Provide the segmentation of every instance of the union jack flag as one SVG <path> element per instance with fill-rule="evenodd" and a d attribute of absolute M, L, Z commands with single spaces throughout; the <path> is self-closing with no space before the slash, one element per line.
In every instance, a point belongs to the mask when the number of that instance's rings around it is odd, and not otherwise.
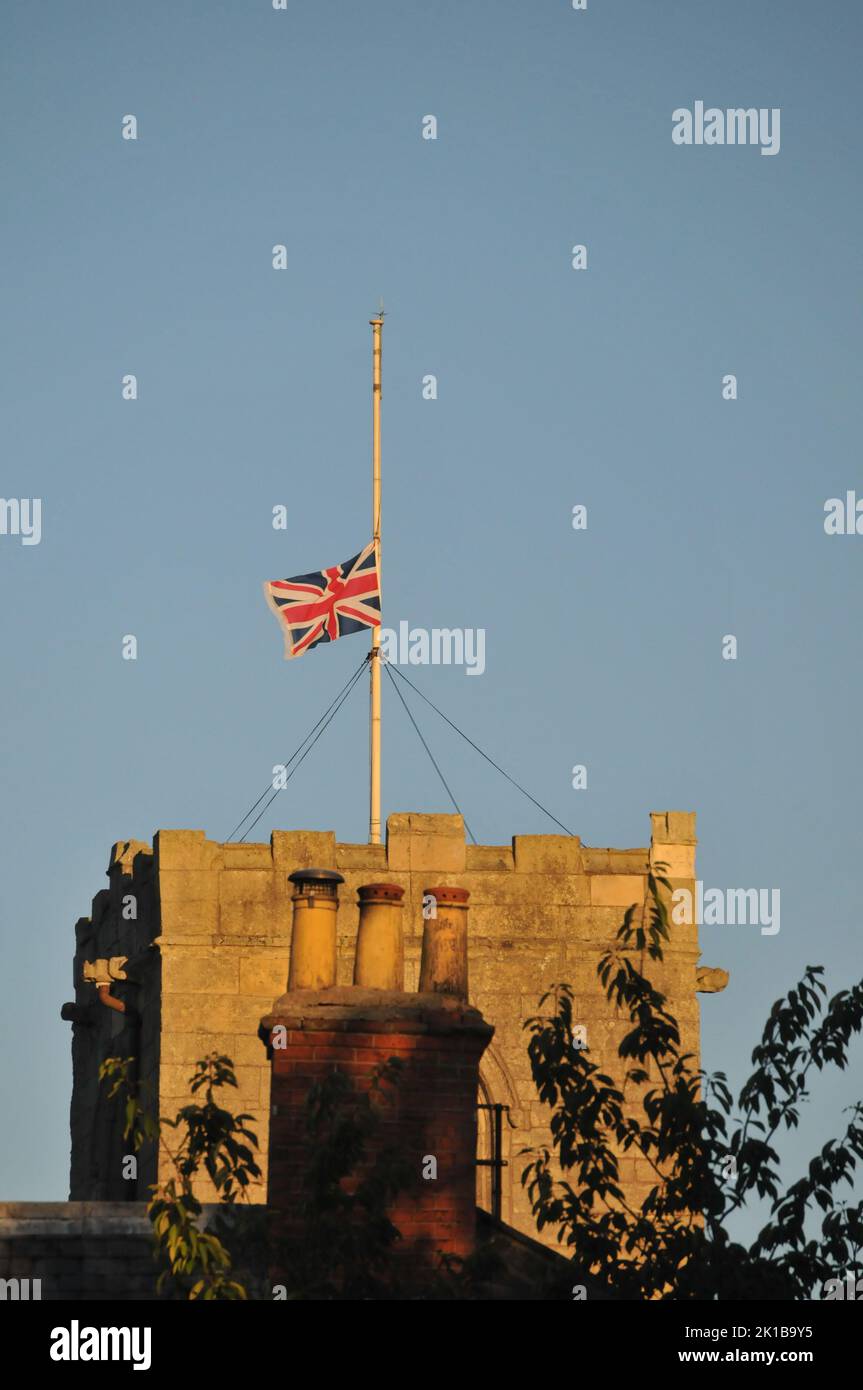
<path fill-rule="evenodd" d="M 357 555 L 340 565 L 283 580 L 267 581 L 263 586 L 266 599 L 283 629 L 286 659 L 296 657 L 320 643 L 335 641 L 339 637 L 379 626 L 381 603 L 376 547 L 373 540 Z"/>

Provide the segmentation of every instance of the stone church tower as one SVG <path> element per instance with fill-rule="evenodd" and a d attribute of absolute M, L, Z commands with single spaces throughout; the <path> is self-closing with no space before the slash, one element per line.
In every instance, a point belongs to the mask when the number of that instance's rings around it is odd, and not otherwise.
<path fill-rule="evenodd" d="M 70 1200 L 142 1200 L 156 1175 L 157 1153 L 140 1154 L 137 1182 L 124 1177 L 122 1115 L 98 1084 L 99 1065 L 108 1055 L 134 1057 L 139 1079 L 149 1085 L 158 1113 L 172 1117 L 189 1100 L 188 1081 L 197 1059 L 214 1050 L 233 1058 L 240 1090 L 227 1101 L 233 1110 L 251 1111 L 260 1142 L 260 1166 L 266 1174 L 270 1117 L 270 1066 L 258 1032 L 260 1020 L 286 988 L 291 947 L 293 873 L 313 867 L 341 875 L 337 922 L 338 984 L 351 984 L 356 949 L 359 887 L 383 883 L 403 888 L 405 989 L 417 990 L 425 894 L 436 885 L 468 890 L 469 999 L 495 1031 L 481 1062 L 478 1158 L 492 1157 L 497 1105 L 502 1167 L 477 1166 L 477 1204 L 491 1207 L 493 1171 L 499 1174 L 499 1210 L 503 1221 L 534 1237 L 536 1230 L 520 1177 L 525 1146 L 549 1144 L 548 1109 L 539 1103 L 532 1083 L 522 1022 L 536 1011 L 540 995 L 555 981 L 573 986 L 593 1059 L 613 1075 L 621 1073 L 616 1048 L 627 1024 L 615 1015 L 596 979 L 597 960 L 612 943 L 628 906 L 644 902 L 648 865 L 662 863 L 673 885 L 695 890 L 695 814 L 653 813 L 650 847 L 624 850 L 586 848 L 577 837 L 528 835 L 501 846 L 467 845 L 461 816 L 405 813 L 389 816 L 385 845 L 339 843 L 332 832 L 275 831 L 268 844 L 219 844 L 198 830 L 162 830 L 148 843 L 121 840 L 111 850 L 107 887 L 95 895 L 90 916 L 77 922 L 74 967 L 75 1002 L 64 1005 L 63 1016 L 74 1025 Z M 683 1050 L 700 1055 L 697 992 L 723 987 L 723 972 L 700 970 L 696 924 L 674 927 L 663 965 L 652 972 L 681 1026 Z M 628 1197 L 639 1203 L 653 1183 L 644 1160 L 626 1156 L 620 1172 Z M 216 1194 L 202 1183 L 199 1197 L 211 1201 Z M 267 1201 L 264 1184 L 254 1198 Z"/>

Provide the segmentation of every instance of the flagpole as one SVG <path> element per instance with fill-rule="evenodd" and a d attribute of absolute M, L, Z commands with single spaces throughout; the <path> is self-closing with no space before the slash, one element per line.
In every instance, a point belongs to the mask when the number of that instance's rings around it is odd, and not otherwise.
<path fill-rule="evenodd" d="M 371 636 L 370 671 L 370 803 L 369 844 L 381 844 L 381 681 L 380 658 L 380 627 L 374 627 Z M 369 321 L 373 331 L 373 489 L 372 512 L 373 534 L 377 555 L 378 572 L 380 581 L 381 455 L 381 408 L 382 376 L 381 372 L 383 311 L 381 306 L 380 315 Z"/>

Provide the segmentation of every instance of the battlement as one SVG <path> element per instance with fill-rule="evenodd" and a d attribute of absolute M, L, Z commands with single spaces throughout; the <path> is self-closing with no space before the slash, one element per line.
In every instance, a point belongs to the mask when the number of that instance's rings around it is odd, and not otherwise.
<path fill-rule="evenodd" d="M 623 1031 L 596 978 L 596 962 L 613 941 L 627 908 L 644 904 L 649 870 L 661 865 L 674 886 L 693 887 L 695 874 L 695 815 L 683 812 L 653 813 L 649 846 L 633 849 L 591 848 L 566 835 L 517 835 L 506 845 L 467 845 L 460 815 L 391 814 L 384 845 L 340 843 L 332 831 L 273 831 L 269 843 L 239 844 L 210 841 L 202 830 L 159 830 L 150 844 L 121 840 L 111 849 L 107 889 L 95 895 L 91 917 L 79 922 L 76 932 L 74 1040 L 75 1081 L 72 1108 L 72 1198 L 85 1199 L 128 1196 L 117 1156 L 122 1144 L 94 1077 L 102 1057 L 137 1047 L 141 1076 L 152 1084 L 161 1114 L 173 1113 L 188 1100 L 187 1083 L 196 1060 L 214 1048 L 234 1058 L 240 1088 L 237 1106 L 253 1113 L 265 1160 L 269 1126 L 269 1068 L 257 1033 L 259 1021 L 286 987 L 292 928 L 292 872 L 306 868 L 333 870 L 343 876 L 337 920 L 339 986 L 352 981 L 358 922 L 358 887 L 383 880 L 404 889 L 405 989 L 417 989 L 423 924 L 423 900 L 431 884 L 469 891 L 469 998 L 496 1030 L 481 1067 L 483 1101 L 509 1106 L 505 1160 L 526 1145 L 547 1142 L 548 1111 L 538 1103 L 532 1082 L 522 1024 L 551 983 L 567 981 L 577 994 L 579 1017 L 602 1066 L 617 1071 L 616 1047 Z M 675 927 L 662 964 L 653 972 L 681 1026 L 686 1050 L 699 1054 L 697 925 Z M 138 1019 L 136 1034 L 129 1018 L 94 1001 L 94 961 L 114 963 L 125 958 L 125 980 L 115 977 L 110 989 Z M 535 1234 L 517 1173 L 507 1170 L 503 1219 Z M 623 1175 L 634 1194 L 650 1179 L 627 1157 Z M 142 1156 L 139 1196 L 155 1171 L 156 1154 Z"/>

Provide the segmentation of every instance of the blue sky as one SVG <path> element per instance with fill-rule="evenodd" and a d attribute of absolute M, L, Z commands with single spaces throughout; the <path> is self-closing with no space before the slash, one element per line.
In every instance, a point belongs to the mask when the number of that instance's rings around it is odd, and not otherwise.
<path fill-rule="evenodd" d="M 565 0 L 337 3 L 201 2 L 68 6 L 8 0 L 2 22 L 5 235 L 2 496 L 42 498 L 42 543 L 0 535 L 3 760 L 2 858 L 4 1198 L 61 1199 L 67 1191 L 70 1037 L 58 1008 L 70 996 L 74 922 L 101 886 L 112 841 L 190 826 L 222 839 L 362 658 L 361 638 L 287 664 L 259 583 L 351 556 L 369 539 L 369 316 L 384 296 L 384 622 L 486 629 L 486 674 L 436 667 L 407 674 L 588 844 L 646 844 L 651 809 L 696 809 L 704 884 L 781 889 L 782 929 L 703 928 L 704 963 L 731 969 L 729 990 L 703 1001 L 704 1063 L 740 1081 L 769 1005 L 811 963 L 824 963 L 831 993 L 859 975 L 861 588 L 862 538 L 824 535 L 824 501 L 863 484 L 860 462 L 859 79 L 863 17 L 854 3 L 592 0 L 581 14 Z M 366 707 L 358 691 L 256 834 L 281 826 L 332 828 L 345 841 L 366 838 Z M 434 722 L 425 731 L 481 842 L 555 828 Z M 671 111 L 695 104 L 781 109 L 781 149 L 675 146 Z M 384 688 L 384 811 L 450 808 L 391 691 Z M 848 1076 L 818 1079 L 806 1124 L 786 1144 L 789 1177 L 842 1123 L 841 1108 L 859 1095 L 860 1045 Z M 138 376 L 138 401 L 120 399 L 123 374 Z M 588 790 L 570 788 L 572 764 L 587 764 Z M 572 531 L 573 504 L 588 505 L 588 530 Z M 588 246 L 588 270 L 570 268 L 573 244 Z M 272 506 L 288 506 L 288 530 L 272 530 Z M 724 374 L 738 376 L 738 400 L 722 401 Z M 438 376 L 438 400 L 422 400 L 424 374 Z M 127 113 L 138 118 L 138 141 L 120 139 Z M 438 140 L 420 138 L 424 115 L 437 116 Z M 288 247 L 288 269 L 271 269 L 275 243 Z M 138 661 L 120 657 L 127 633 L 138 637 Z M 726 633 L 739 641 L 737 662 L 721 659 Z"/>

